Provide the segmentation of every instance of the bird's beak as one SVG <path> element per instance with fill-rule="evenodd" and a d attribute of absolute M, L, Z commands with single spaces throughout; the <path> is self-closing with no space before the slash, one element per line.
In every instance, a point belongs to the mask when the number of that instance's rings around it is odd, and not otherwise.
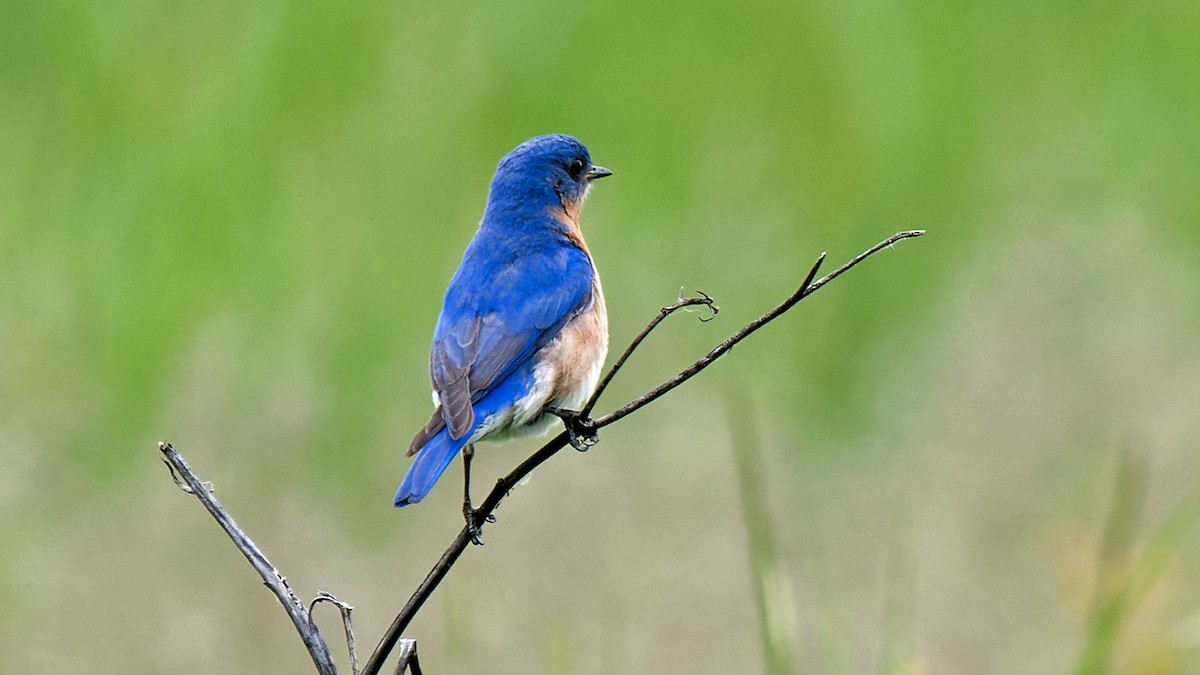
<path fill-rule="evenodd" d="M 614 173 L 606 168 L 599 166 L 593 165 L 586 174 L 587 180 L 594 180 L 612 175 Z"/>

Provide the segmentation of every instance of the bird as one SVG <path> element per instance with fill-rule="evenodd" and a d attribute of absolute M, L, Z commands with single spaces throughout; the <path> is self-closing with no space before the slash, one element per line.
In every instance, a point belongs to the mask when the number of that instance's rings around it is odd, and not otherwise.
<path fill-rule="evenodd" d="M 571 428 L 571 417 L 594 391 L 608 348 L 608 315 L 599 275 L 580 228 L 580 211 L 594 181 L 612 175 L 609 169 L 593 164 L 588 149 L 572 135 L 552 134 L 530 138 L 500 159 L 489 187 L 485 210 L 476 231 L 448 285 L 433 335 L 429 365 L 434 411 L 427 424 L 414 437 L 406 454 L 415 457 L 393 498 L 396 508 L 422 501 L 459 452 L 464 454 L 464 517 L 476 532 L 470 500 L 470 462 L 476 442 L 498 442 L 547 432 L 559 417 Z"/>

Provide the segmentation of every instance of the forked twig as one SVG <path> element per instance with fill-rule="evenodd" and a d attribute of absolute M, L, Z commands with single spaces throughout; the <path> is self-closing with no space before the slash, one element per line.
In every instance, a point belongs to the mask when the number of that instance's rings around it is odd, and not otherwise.
<path fill-rule="evenodd" d="M 617 372 L 622 368 L 634 350 L 638 348 L 642 342 L 663 320 L 676 311 L 692 306 L 703 305 L 709 308 L 711 314 L 707 317 L 700 317 L 701 322 L 705 322 L 715 317 L 720 310 L 711 297 L 702 291 L 697 291 L 701 297 L 683 297 L 681 291 L 681 296 L 676 302 L 669 306 L 661 308 L 659 312 L 641 332 L 636 336 L 599 383 L 596 389 L 583 407 L 579 412 L 579 417 L 584 418 L 588 417 L 594 406 Z"/>
<path fill-rule="evenodd" d="M 682 384 L 725 354 L 752 333 L 790 309 L 800 301 L 875 253 L 902 240 L 923 235 L 922 229 L 899 232 L 863 252 L 821 279 L 813 281 L 825 257 L 825 253 L 821 253 L 798 290 L 777 306 L 748 324 L 668 381 L 618 409 L 595 420 L 591 427 L 598 429 L 624 418 Z M 364 667 L 361 675 L 378 675 L 384 662 L 417 612 L 471 542 L 474 534 L 469 527 L 464 526 L 392 622 Z M 476 522 L 481 527 L 512 488 L 535 468 L 569 444 L 569 434 L 564 430 L 549 441 L 507 475 L 497 481 L 496 485 L 477 509 Z M 716 307 L 708 296 L 701 294 L 703 298 L 685 298 L 662 310 L 636 338 L 614 365 L 582 410 L 581 418 L 591 411 L 600 395 L 631 353 L 666 316 L 686 306 L 707 305 L 716 313 Z"/>
<path fill-rule="evenodd" d="M 238 525 L 212 494 L 209 486 L 198 478 L 184 459 L 170 443 L 160 442 L 158 447 L 177 484 L 182 480 L 181 489 L 197 497 L 234 543 L 283 606 L 304 643 L 319 673 L 323 675 L 336 675 L 337 671 L 327 646 L 319 631 L 311 623 L 308 609 L 291 590 L 285 578 Z"/>

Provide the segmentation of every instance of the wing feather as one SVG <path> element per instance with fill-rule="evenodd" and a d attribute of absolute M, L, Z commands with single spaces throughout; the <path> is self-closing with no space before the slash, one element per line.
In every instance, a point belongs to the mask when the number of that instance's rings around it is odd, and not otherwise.
<path fill-rule="evenodd" d="M 593 270 L 587 254 L 573 246 L 558 246 L 510 255 L 507 260 L 498 261 L 479 254 L 480 242 L 474 241 L 451 283 L 435 331 L 430 360 L 431 381 L 440 403 L 437 413 L 412 443 L 417 450 L 419 439 L 431 437 L 441 428 L 438 417 L 455 440 L 470 432 L 475 422 L 472 406 L 557 333 L 570 318 L 590 306 Z"/>

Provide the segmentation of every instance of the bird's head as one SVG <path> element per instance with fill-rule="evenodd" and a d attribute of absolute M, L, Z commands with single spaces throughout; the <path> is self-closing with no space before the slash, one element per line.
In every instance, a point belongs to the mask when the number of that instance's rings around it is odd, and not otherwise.
<path fill-rule="evenodd" d="M 565 211 L 576 215 L 589 190 L 592 181 L 613 174 L 609 170 L 593 164 L 587 148 L 578 140 L 568 135 L 553 134 L 536 137 L 522 143 L 500 160 L 491 185 L 488 209 L 541 208 L 561 206 Z"/>

